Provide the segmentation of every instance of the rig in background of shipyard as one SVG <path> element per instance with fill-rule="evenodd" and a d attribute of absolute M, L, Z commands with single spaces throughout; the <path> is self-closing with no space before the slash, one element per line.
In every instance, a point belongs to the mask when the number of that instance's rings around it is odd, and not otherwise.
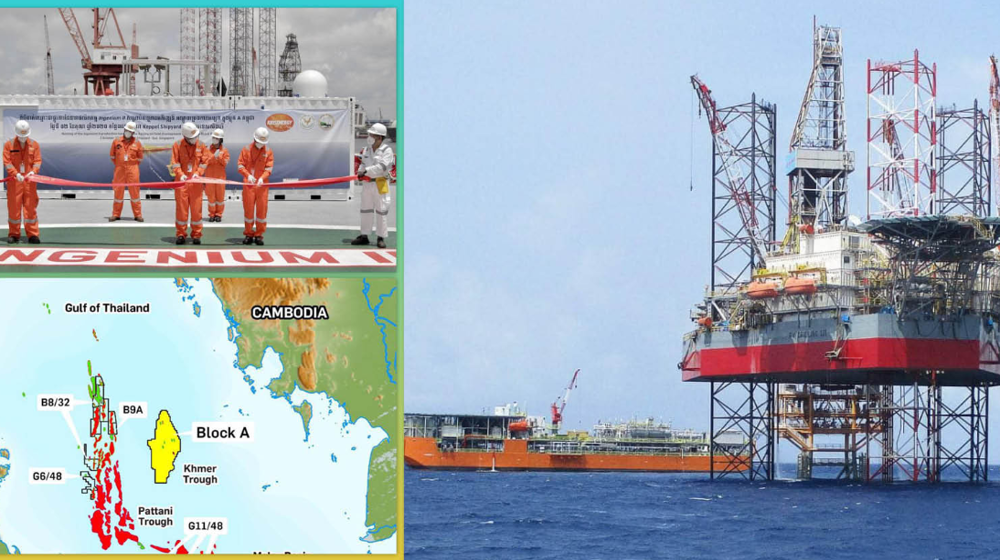
<path fill-rule="evenodd" d="M 314 70 L 303 71 L 297 35 L 288 33 L 283 52 L 276 53 L 278 8 L 180 8 L 180 59 L 140 56 L 136 23 L 132 27 L 131 42 L 127 44 L 114 8 L 90 8 L 91 36 L 84 34 L 73 8 L 59 8 L 58 12 L 79 54 L 83 73 L 83 96 L 254 97 L 327 97 L 326 78 Z M 396 121 L 380 119 L 367 121 L 362 105 L 355 103 L 355 134 L 362 137 L 370 122 L 381 122 L 387 126 L 394 141 Z M 46 94 L 52 96 L 56 94 L 47 16 L 43 16 L 46 44 Z M 227 59 L 223 60 L 224 29 L 222 13 L 228 9 L 228 44 Z M 179 72 L 179 91 L 171 92 L 171 68 Z"/>
<path fill-rule="evenodd" d="M 785 169 L 787 180 L 787 233 L 777 237 L 776 107 L 752 96 L 749 103 L 719 108 L 710 90 L 696 75 L 690 78 L 712 133 L 711 283 L 691 316 L 697 328 L 683 337 L 682 377 L 686 381 L 707 382 L 711 389 L 710 452 L 713 478 L 734 475 L 756 480 L 775 479 L 778 440 L 790 441 L 798 450 L 797 477 L 812 478 L 814 466 L 830 467 L 837 477 L 868 481 L 939 481 L 946 469 L 970 481 L 987 481 L 988 388 L 1000 383 L 1000 255 L 997 250 L 1000 218 L 991 216 L 991 183 L 996 177 L 1000 114 L 1000 93 L 996 58 L 990 57 L 989 114 L 974 101 L 968 110 L 938 107 L 937 69 L 914 51 L 911 59 L 888 62 L 867 61 L 866 221 L 848 214 L 848 177 L 855 169 L 854 153 L 847 148 L 842 30 L 814 24 L 812 71 L 792 134 Z M 721 445 L 716 439 L 735 430 L 744 436 L 743 446 Z"/>
<path fill-rule="evenodd" d="M 180 67 L 180 96 L 220 96 L 291 97 L 294 79 L 302 71 L 297 39 L 294 34 L 288 34 L 284 52 L 279 61 L 276 51 L 277 8 L 229 8 L 229 84 L 224 80 L 222 70 L 223 36 L 221 8 L 180 8 L 180 59 L 140 57 L 137 41 L 137 26 L 133 24 L 131 45 L 126 45 L 114 8 L 91 8 L 93 37 L 88 44 L 72 8 L 59 8 L 59 13 L 81 57 L 81 64 L 84 70 L 84 95 L 137 95 L 136 76 L 140 71 L 151 95 L 170 94 L 170 67 Z M 47 66 L 48 94 L 55 94 L 51 65 L 51 51 L 46 20 Z M 124 81 L 128 87 L 121 92 L 120 84 Z"/>

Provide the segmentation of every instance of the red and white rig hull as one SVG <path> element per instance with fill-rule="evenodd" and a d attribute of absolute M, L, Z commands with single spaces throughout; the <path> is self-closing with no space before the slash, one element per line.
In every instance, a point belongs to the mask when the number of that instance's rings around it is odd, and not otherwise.
<path fill-rule="evenodd" d="M 783 375 L 798 382 L 846 384 L 906 382 L 914 371 L 933 371 L 938 385 L 965 385 L 971 382 L 1000 382 L 1000 347 L 996 325 L 978 315 L 968 315 L 949 320 L 937 318 L 899 320 L 895 314 L 879 313 L 849 316 L 848 320 L 828 315 L 811 318 L 801 315 L 756 328 L 738 331 L 702 328 L 684 337 L 684 359 L 680 365 L 684 381 L 781 380 Z"/>

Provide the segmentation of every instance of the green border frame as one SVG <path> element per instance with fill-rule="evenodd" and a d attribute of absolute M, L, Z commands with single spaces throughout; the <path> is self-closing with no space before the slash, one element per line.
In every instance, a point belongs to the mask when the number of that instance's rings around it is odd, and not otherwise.
<path fill-rule="evenodd" d="M 375 557 L 403 559 L 405 524 L 404 515 L 403 446 L 405 362 L 404 357 L 404 255 L 405 235 L 404 214 L 405 184 L 404 127 L 404 0 L 296 0 L 291 2 L 252 0 L 234 2 L 230 0 L 214 3 L 219 8 L 246 7 L 311 8 L 386 8 L 396 10 L 396 104 L 397 126 L 396 152 L 398 173 L 396 210 L 397 248 L 397 264 L 395 272 L 369 273 L 330 270 L 321 274 L 302 272 L 293 272 L 274 275 L 244 272 L 227 274 L 223 271 L 208 271 L 195 274 L 178 274 L 167 271 L 136 272 L 128 274 L 114 274 L 109 271 L 76 271 L 64 274 L 41 271 L 37 273 L 0 273 L 0 280 L 7 278 L 141 278 L 173 278 L 179 276 L 195 276 L 205 278 L 231 277 L 236 278 L 271 277 L 306 278 L 321 276 L 336 278 L 394 278 L 398 287 L 398 367 L 397 400 L 399 441 L 397 445 L 397 511 L 396 554 Z M 147 0 L 140 5 L 135 1 L 108 0 L 101 7 L 128 8 L 160 8 L 205 7 L 204 3 L 190 0 L 167 1 L 161 0 Z M 62 2 L 41 1 L 29 4 L 24 1 L 0 0 L 0 8 L 90 8 L 94 4 L 73 0 Z M 371 558 L 367 555 L 337 555 L 319 554 L 312 557 L 335 558 Z M 83 555 L 72 555 L 72 557 L 106 560 L 107 555 Z M 259 557 L 249 554 L 228 555 L 227 557 L 251 559 Z M 119 558 L 142 557 L 134 554 L 114 554 Z M 31 555 L 36 558 L 60 558 L 52 555 Z"/>

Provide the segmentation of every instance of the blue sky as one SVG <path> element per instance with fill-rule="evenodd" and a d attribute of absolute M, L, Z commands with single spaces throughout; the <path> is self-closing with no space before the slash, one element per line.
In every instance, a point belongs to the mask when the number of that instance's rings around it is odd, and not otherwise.
<path fill-rule="evenodd" d="M 711 146 L 707 124 L 695 114 L 693 145 L 694 190 L 689 192 L 692 102 L 689 75 L 697 72 L 724 106 L 748 101 L 751 93 L 778 105 L 778 159 L 780 168 L 811 68 L 812 20 L 843 27 L 849 148 L 855 151 L 859 169 L 850 180 L 852 210 L 864 213 L 865 59 L 904 60 L 919 47 L 922 59 L 938 64 L 939 105 L 987 103 L 988 58 L 995 48 L 999 7 L 966 3 L 874 6 L 860 1 L 810 7 L 798 3 L 538 2 L 409 2 L 405 8 L 406 208 L 406 410 L 413 412 L 474 412 L 515 399 L 542 415 L 578 367 L 582 376 L 566 412 L 566 428 L 588 428 L 599 419 L 652 416 L 673 420 L 676 425 L 705 429 L 708 424 L 708 386 L 680 382 L 681 335 L 692 327 L 687 313 L 708 283 Z"/>

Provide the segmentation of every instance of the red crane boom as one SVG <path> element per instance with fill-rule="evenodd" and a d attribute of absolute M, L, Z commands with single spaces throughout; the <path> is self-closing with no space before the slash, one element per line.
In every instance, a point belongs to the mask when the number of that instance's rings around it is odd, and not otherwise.
<path fill-rule="evenodd" d="M 570 382 L 566 389 L 564 394 L 551 404 L 551 412 L 553 429 L 557 431 L 563 419 L 563 412 L 568 401 L 571 391 L 575 388 L 578 375 L 580 371 L 578 368 L 574 373 Z"/>
<path fill-rule="evenodd" d="M 91 57 L 79 25 L 72 8 L 59 8 L 58 10 L 66 26 L 69 33 L 81 56 L 81 63 L 83 68 L 88 69 L 92 66 Z"/>

